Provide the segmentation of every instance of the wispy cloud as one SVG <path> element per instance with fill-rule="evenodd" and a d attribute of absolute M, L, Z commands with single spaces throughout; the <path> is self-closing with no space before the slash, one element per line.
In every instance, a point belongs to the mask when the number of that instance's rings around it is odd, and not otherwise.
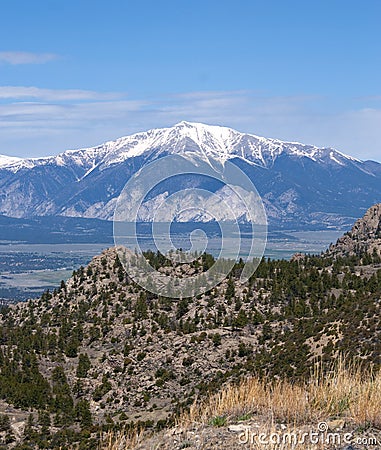
<path fill-rule="evenodd" d="M 0 86 L 0 99 L 15 100 L 24 100 L 33 99 L 47 101 L 67 101 L 98 100 L 102 100 L 115 99 L 124 96 L 124 94 L 118 93 L 102 93 L 89 90 L 76 90 L 70 89 L 66 90 L 52 89 L 44 89 L 36 87 L 12 86 Z"/>
<path fill-rule="evenodd" d="M 39 53 L 16 51 L 2 51 L 0 54 L 0 63 L 15 65 L 30 64 L 41 64 L 49 62 L 58 59 L 58 55 L 51 53 Z"/>
<path fill-rule="evenodd" d="M 229 126 L 238 130 L 264 136 L 324 146 L 331 146 L 359 158 L 381 160 L 381 130 L 379 126 L 381 118 L 381 108 L 370 108 L 365 102 L 356 109 L 338 108 L 335 99 L 310 96 L 271 96 L 256 92 L 244 91 L 215 91 L 182 93 L 147 99 L 131 99 L 124 93 L 106 93 L 83 90 L 57 90 L 28 87 L 0 86 L 0 153 L 33 156 L 56 153 L 68 149 L 95 145 L 114 138 L 155 127 L 170 126 L 182 120 Z"/>

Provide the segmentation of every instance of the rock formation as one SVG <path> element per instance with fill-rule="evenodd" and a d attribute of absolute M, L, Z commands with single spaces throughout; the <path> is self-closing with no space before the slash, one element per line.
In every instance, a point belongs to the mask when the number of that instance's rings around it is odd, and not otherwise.
<path fill-rule="evenodd" d="M 381 202 L 368 209 L 364 216 L 356 221 L 350 232 L 347 233 L 338 239 L 337 244 L 331 245 L 327 253 L 329 256 L 338 257 L 342 257 L 355 255 L 359 255 L 365 253 L 372 254 L 376 251 L 381 256 Z"/>

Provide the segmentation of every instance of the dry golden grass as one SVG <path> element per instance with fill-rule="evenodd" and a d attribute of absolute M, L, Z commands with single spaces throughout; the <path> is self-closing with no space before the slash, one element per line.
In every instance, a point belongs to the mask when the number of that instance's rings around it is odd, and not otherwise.
<path fill-rule="evenodd" d="M 127 450 L 134 449 L 143 439 L 143 431 L 136 429 L 126 431 L 117 433 L 110 432 L 104 435 L 102 440 L 99 445 L 99 450 Z"/>
<path fill-rule="evenodd" d="M 348 367 L 340 357 L 331 371 L 324 372 L 318 367 L 308 381 L 301 384 L 294 384 L 287 380 L 260 380 L 256 378 L 247 378 L 238 385 L 230 385 L 201 404 L 194 404 L 188 413 L 180 418 L 180 422 L 191 422 L 208 423 L 212 417 L 224 416 L 228 418 L 235 418 L 249 414 L 258 415 L 291 424 L 304 424 L 334 417 L 344 417 L 355 424 L 362 425 L 370 424 L 376 427 L 381 427 L 381 371 L 376 374 L 363 371 L 360 365 Z"/>
<path fill-rule="evenodd" d="M 354 426 L 371 426 L 381 429 L 381 372 L 375 373 L 363 371 L 360 365 L 348 367 L 340 358 L 333 369 L 325 373 L 318 367 L 307 382 L 295 384 L 285 380 L 261 380 L 254 377 L 243 380 L 240 384 L 228 386 L 202 403 L 196 403 L 178 419 L 177 428 L 185 430 L 196 426 L 199 430 L 208 425 L 223 425 L 250 417 L 258 418 L 262 425 L 262 429 L 270 433 L 276 431 L 276 423 L 287 424 L 289 430 L 295 430 L 308 425 L 316 426 L 319 421 L 326 421 L 341 418 Z M 142 442 L 143 438 L 142 433 L 134 432 L 126 435 L 122 434 L 116 436 L 108 435 L 100 446 L 101 450 L 124 450 L 138 448 L 160 449 L 173 448 L 165 441 L 156 446 L 158 440 L 150 440 L 146 447 Z M 282 449 L 297 448 L 285 443 L 281 447 L 274 444 L 273 448 Z M 320 449 L 324 446 L 309 446 L 305 443 L 303 448 Z M 255 448 L 271 449 L 271 444 L 262 447 L 257 445 Z"/>

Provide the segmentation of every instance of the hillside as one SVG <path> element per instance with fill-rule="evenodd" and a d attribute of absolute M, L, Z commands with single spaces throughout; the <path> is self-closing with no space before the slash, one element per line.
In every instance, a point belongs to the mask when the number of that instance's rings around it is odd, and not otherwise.
<path fill-rule="evenodd" d="M 355 218 L 361 216 L 369 205 L 381 201 L 381 165 L 376 162 L 358 160 L 331 148 L 321 148 L 300 143 L 282 141 L 239 132 L 230 128 L 197 123 L 181 122 L 172 127 L 150 130 L 110 141 L 96 147 L 67 151 L 52 157 L 19 159 L 0 156 L 0 214 L 16 218 L 32 218 L 36 216 L 65 216 L 111 220 L 119 194 L 129 179 L 149 163 L 169 155 L 180 155 L 188 161 L 200 160 L 214 167 L 222 167 L 229 161 L 235 164 L 252 180 L 263 200 L 271 226 L 292 229 L 307 229 L 350 226 Z M 205 189 L 209 192 L 216 192 L 224 199 L 224 193 L 220 185 L 196 176 L 171 180 L 155 192 L 154 198 L 148 198 L 144 205 L 144 214 L 138 220 L 149 221 L 154 216 L 155 208 L 162 195 L 167 195 L 179 189 L 188 187 Z M 200 220 L 197 213 L 187 220 Z"/>
<path fill-rule="evenodd" d="M 329 255 L 304 257 L 299 256 L 290 261 L 262 261 L 254 275 L 246 285 L 239 285 L 238 278 L 243 265 L 236 264 L 229 278 L 205 295 L 177 300 L 160 297 L 143 290 L 129 279 L 119 261 L 115 249 L 109 249 L 92 260 L 88 267 L 77 270 L 69 280 L 53 292 L 46 292 L 40 299 L 18 304 L 3 310 L 1 318 L 0 389 L 2 421 L 9 415 L 11 425 L 4 425 L 3 440 L 8 440 L 8 448 L 13 448 L 13 441 L 31 442 L 43 448 L 65 447 L 74 442 L 82 442 L 81 448 L 94 448 L 101 430 L 117 430 L 127 424 L 159 429 L 171 424 L 176 415 L 228 383 L 249 375 L 302 382 L 308 378 L 317 359 L 326 371 L 341 352 L 345 353 L 348 361 L 361 359 L 364 369 L 372 367 L 377 371 L 381 366 L 381 255 L 375 252 L 333 257 Z M 195 270 L 206 270 L 215 262 L 210 255 L 203 255 L 193 263 Z M 146 256 L 156 268 L 167 264 L 167 270 L 173 270 L 161 255 L 147 252 Z"/>

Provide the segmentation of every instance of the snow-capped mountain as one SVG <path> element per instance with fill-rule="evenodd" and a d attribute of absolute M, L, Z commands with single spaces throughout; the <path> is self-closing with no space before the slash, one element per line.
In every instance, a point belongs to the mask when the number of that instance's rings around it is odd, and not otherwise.
<path fill-rule="evenodd" d="M 55 156 L 25 159 L 0 155 L 0 167 L 15 172 L 21 169 L 54 164 L 61 166 L 68 165 L 74 165 L 85 171 L 86 175 L 93 169 L 98 166 L 105 168 L 114 164 L 118 164 L 135 157 L 154 154 L 157 158 L 160 154 L 176 153 L 185 154 L 196 153 L 199 157 L 212 158 L 222 162 L 237 157 L 260 166 L 269 168 L 279 156 L 285 154 L 298 157 L 306 157 L 314 161 L 330 161 L 337 164 L 343 165 L 351 161 L 360 161 L 331 148 L 319 148 L 315 146 L 292 142 L 285 142 L 275 139 L 261 137 L 251 134 L 241 133 L 230 128 L 183 121 L 170 128 L 154 129 L 117 139 L 96 147 L 73 150 L 69 150 Z"/>
<path fill-rule="evenodd" d="M 260 137 L 252 134 L 241 133 L 230 128 L 185 122 L 181 122 L 172 127 L 151 130 L 120 138 L 96 147 L 67 151 L 51 157 L 25 159 L 5 156 L 0 156 L 0 213 L 12 217 L 27 217 L 50 215 L 58 215 L 93 218 L 112 219 L 117 197 L 125 184 L 131 176 L 149 162 L 169 154 L 179 154 L 189 158 L 196 157 L 208 162 L 213 161 L 224 164 L 228 159 L 239 166 L 254 182 L 264 201 L 270 221 L 281 226 L 298 224 L 306 227 L 312 224 L 338 225 L 349 222 L 360 215 L 372 204 L 381 201 L 381 164 L 375 162 L 358 160 L 331 148 L 319 148 L 315 146 Z M 150 205 L 154 209 L 157 202 L 151 197 L 145 211 L 145 221 L 150 217 Z"/>

